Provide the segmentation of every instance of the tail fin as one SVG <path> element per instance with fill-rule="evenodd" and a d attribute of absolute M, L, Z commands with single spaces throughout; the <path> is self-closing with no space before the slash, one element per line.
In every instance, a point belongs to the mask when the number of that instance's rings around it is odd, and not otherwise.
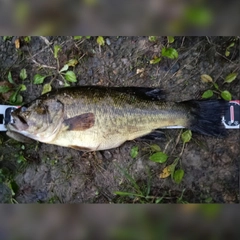
<path fill-rule="evenodd" d="M 195 101 L 189 101 L 183 102 L 188 105 L 188 108 L 190 108 L 190 120 L 188 124 L 188 128 L 192 130 L 200 133 L 205 135 L 214 136 L 225 136 L 226 134 L 226 130 L 222 122 L 222 116 L 224 115 L 228 108 L 228 102 L 223 100 L 201 100 L 197 101 L 193 100 Z"/>

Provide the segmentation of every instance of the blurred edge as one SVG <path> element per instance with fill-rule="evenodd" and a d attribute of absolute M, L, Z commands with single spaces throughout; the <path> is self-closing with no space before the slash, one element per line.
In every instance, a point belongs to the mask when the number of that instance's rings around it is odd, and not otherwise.
<path fill-rule="evenodd" d="M 93 35 L 149 35 L 153 34 L 172 35 L 179 35 L 183 34 L 192 35 L 239 35 L 240 24 L 239 13 L 240 1 L 221 1 L 208 3 L 200 0 L 189 3 L 185 1 L 161 1 L 155 0 L 141 1 L 91 0 L 77 1 L 55 0 L 51 1 L 1 0 L 0 15 L 0 27 L 1 35 L 54 35 L 58 34 Z M 37 205 L 23 205 L 19 206 L 7 205 L 0 205 L 0 240 L 41 239 L 50 239 L 54 237 L 58 239 L 84 239 L 91 237 L 98 239 L 110 238 L 121 239 L 153 239 L 170 237 L 174 239 L 183 239 L 182 234 L 189 238 L 202 239 L 206 237 L 210 239 L 223 239 L 227 237 L 233 239 L 240 239 L 240 233 L 237 226 L 240 220 L 240 212 L 236 209 L 238 205 L 191 205 L 167 205 L 163 206 L 153 205 L 79 205 L 53 205 L 49 206 Z"/>
<path fill-rule="evenodd" d="M 229 1 L 217 1 L 196 0 L 192 1 L 174 0 L 170 1 L 164 0 L 134 0 L 130 1 L 124 0 L 119 1 L 117 0 L 71 0 L 34 1 L 21 0 L 17 1 L 9 0 L 1 0 L 0 17 L 0 25 L 1 35 L 70 35 L 152 35 L 184 35 L 234 35 L 239 34 L 240 25 L 239 16 L 240 2 L 235 0 Z"/>
<path fill-rule="evenodd" d="M 236 205 L 199 205 L 195 204 L 189 205 L 167 205 L 163 206 L 151 205 L 93 205 L 53 205 L 49 206 L 43 205 L 17 205 L 0 205 L 0 212 L 1 216 L 0 223 L 0 240 L 41 239 L 56 239 L 60 240 L 73 239 L 77 240 L 90 238 L 97 239 L 120 239 L 164 239 L 168 238 L 173 239 L 224 239 L 227 237 L 230 239 L 239 239 L 240 233 L 237 226 L 240 220 L 240 213 L 236 209 Z"/>

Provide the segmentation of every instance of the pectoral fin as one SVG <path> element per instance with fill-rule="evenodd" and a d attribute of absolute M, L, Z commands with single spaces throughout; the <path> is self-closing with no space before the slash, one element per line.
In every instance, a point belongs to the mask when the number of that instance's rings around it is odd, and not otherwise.
<path fill-rule="evenodd" d="M 87 113 L 83 114 L 70 118 L 67 119 L 63 122 L 65 126 L 66 126 L 68 131 L 83 131 L 88 129 L 94 126 L 95 121 L 95 117 L 93 113 Z"/>

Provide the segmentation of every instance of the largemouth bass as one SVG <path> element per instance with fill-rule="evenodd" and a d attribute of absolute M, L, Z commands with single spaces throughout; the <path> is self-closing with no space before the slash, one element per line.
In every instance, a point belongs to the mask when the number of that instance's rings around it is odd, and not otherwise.
<path fill-rule="evenodd" d="M 22 106 L 11 113 L 15 123 L 8 124 L 8 135 L 14 138 L 14 133 L 42 142 L 82 150 L 94 151 L 114 148 L 119 146 L 126 141 L 135 139 L 148 134 L 152 133 L 157 129 L 169 126 L 181 126 L 206 135 L 219 136 L 224 135 L 225 130 L 221 120 L 227 108 L 227 103 L 223 100 L 202 100 L 198 101 L 194 100 L 182 102 L 168 102 L 164 101 L 164 95 L 160 89 L 154 88 L 122 87 L 80 86 L 82 87 L 71 87 L 58 89 L 47 93 L 41 96 L 30 103 Z"/>

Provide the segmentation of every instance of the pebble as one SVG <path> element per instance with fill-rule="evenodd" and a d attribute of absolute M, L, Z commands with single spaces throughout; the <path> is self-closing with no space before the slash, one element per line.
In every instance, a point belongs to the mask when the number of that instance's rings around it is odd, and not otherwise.
<path fill-rule="evenodd" d="M 170 72 L 170 73 L 174 74 L 175 73 L 180 69 L 180 64 L 177 62 L 171 67 Z"/>
<path fill-rule="evenodd" d="M 96 78 L 94 78 L 93 81 L 94 84 L 98 83 L 99 80 Z"/>
<path fill-rule="evenodd" d="M 231 157 L 229 157 L 227 153 L 224 153 L 221 157 L 221 161 L 226 164 L 227 163 L 231 163 L 232 161 Z"/>
<path fill-rule="evenodd" d="M 110 38 L 106 38 L 106 43 L 107 45 L 111 45 L 111 43 L 109 39 Z"/>
<path fill-rule="evenodd" d="M 80 80 L 79 83 L 81 85 L 85 85 L 86 83 L 86 81 L 84 80 Z"/>
<path fill-rule="evenodd" d="M 93 70 L 91 69 L 88 70 L 88 75 L 91 77 L 93 74 Z"/>
<path fill-rule="evenodd" d="M 33 169 L 29 168 L 28 168 L 25 173 L 24 176 L 24 182 L 26 183 L 30 183 L 32 181 L 33 177 L 34 175 L 35 177 L 35 171 Z"/>
<path fill-rule="evenodd" d="M 128 59 L 126 58 L 122 58 L 121 61 L 125 64 L 129 63 L 128 62 Z"/>
<path fill-rule="evenodd" d="M 109 160 L 110 159 L 112 158 L 112 155 L 110 151 L 104 151 L 103 155 L 104 155 L 105 158 Z"/>

